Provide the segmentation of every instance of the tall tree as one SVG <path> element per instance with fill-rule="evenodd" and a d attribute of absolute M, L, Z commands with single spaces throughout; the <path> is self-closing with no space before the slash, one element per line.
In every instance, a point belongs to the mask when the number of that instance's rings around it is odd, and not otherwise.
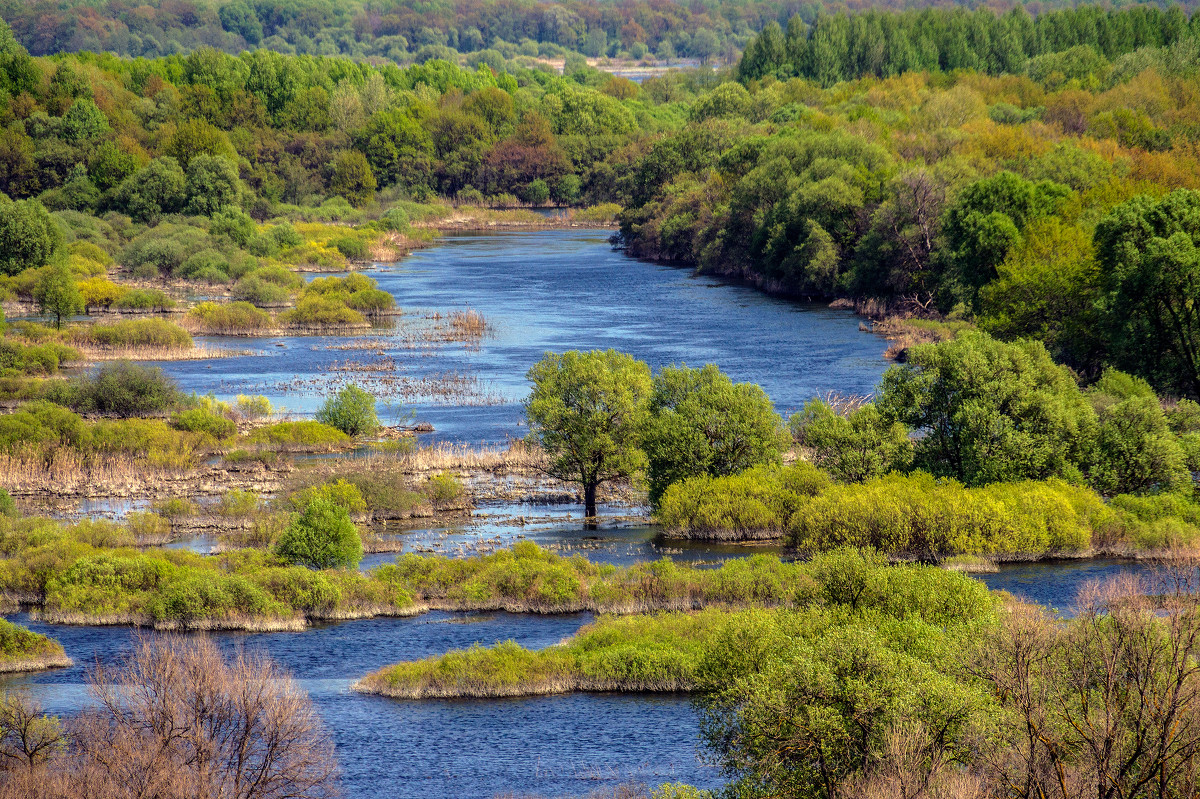
<path fill-rule="evenodd" d="M 1180 189 L 1164 197 L 1138 196 L 1115 208 L 1097 227 L 1095 235 L 1096 253 L 1100 266 L 1103 313 L 1114 365 L 1145 377 L 1158 387 L 1200 397 L 1200 279 L 1200 192 Z"/>
<path fill-rule="evenodd" d="M 549 472 L 557 478 L 579 483 L 584 490 L 586 518 L 596 517 L 597 488 L 606 481 L 631 476 L 644 465 L 645 457 L 639 445 L 651 387 L 650 367 L 630 356 L 610 349 L 606 351 L 548 353 L 528 371 L 527 378 L 533 383 L 533 390 L 525 402 L 525 411 L 533 439 L 544 448 L 550 459 Z"/>

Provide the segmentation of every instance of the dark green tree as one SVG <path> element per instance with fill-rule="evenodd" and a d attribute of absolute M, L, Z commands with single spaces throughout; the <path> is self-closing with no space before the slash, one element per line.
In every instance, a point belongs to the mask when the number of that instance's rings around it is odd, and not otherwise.
<path fill-rule="evenodd" d="M 944 281 L 946 290 L 952 299 L 974 307 L 979 290 L 997 276 L 997 268 L 1014 246 L 1021 242 L 1024 229 L 1031 220 L 1052 213 L 1070 191 L 1064 186 L 1048 181 L 1033 183 L 1013 173 L 1005 171 L 968 185 L 945 211 L 942 228 L 951 264 Z"/>
<path fill-rule="evenodd" d="M 549 472 L 555 477 L 580 484 L 584 492 L 586 518 L 595 518 L 597 507 L 597 488 L 606 481 L 631 476 L 644 466 L 645 456 L 639 445 L 651 389 L 651 374 L 648 366 L 626 354 L 608 351 L 548 353 L 526 374 L 534 388 L 525 402 L 525 411 L 533 440 L 545 450 L 549 458 Z"/>
<path fill-rule="evenodd" d="M 1004 344 L 983 333 L 969 332 L 949 341 L 910 348 L 907 363 L 890 368 L 883 377 L 880 411 L 916 431 L 915 465 L 936 475 L 953 477 L 968 485 L 1056 476 L 1080 480 L 1091 459 L 1097 428 L 1097 415 L 1067 369 L 1054 363 L 1042 343 L 1024 340 Z"/>
<path fill-rule="evenodd" d="M 202 153 L 191 159 L 186 170 L 185 190 L 187 197 L 187 213 L 209 216 L 238 203 L 241 185 L 236 164 L 225 156 L 214 156 Z"/>
<path fill-rule="evenodd" d="M 1200 192 L 1180 189 L 1164 197 L 1138 196 L 1120 205 L 1098 224 L 1095 235 L 1096 255 L 1100 267 L 1101 305 L 1111 360 L 1118 367 L 1147 378 L 1158 388 L 1200 397 Z"/>
<path fill-rule="evenodd" d="M 696 475 L 722 476 L 734 474 L 760 464 L 777 463 L 790 444 L 781 418 L 775 411 L 770 399 L 759 386 L 747 383 L 735 384 L 713 364 L 701 368 L 665 367 L 654 377 L 649 402 L 649 416 L 642 442 L 647 458 L 647 476 L 650 502 L 654 508 L 671 484 Z"/>
<path fill-rule="evenodd" d="M 57 224 L 40 202 L 33 199 L 13 201 L 0 194 L 0 269 L 4 274 L 15 275 L 28 268 L 40 268 L 55 261 L 60 257 L 63 246 L 63 235 Z"/>
<path fill-rule="evenodd" d="M 800 445 L 810 450 L 812 462 L 842 482 L 859 482 L 886 474 L 891 471 L 907 469 L 912 464 L 914 448 L 907 427 L 883 415 L 874 404 L 867 403 L 844 414 L 837 412 L 833 406 L 823 400 L 813 400 L 806 404 L 802 412 L 794 415 L 789 421 L 793 434 Z"/>

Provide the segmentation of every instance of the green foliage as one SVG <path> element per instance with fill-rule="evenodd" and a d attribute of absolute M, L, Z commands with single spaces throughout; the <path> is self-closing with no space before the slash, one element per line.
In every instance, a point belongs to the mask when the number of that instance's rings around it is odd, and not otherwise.
<path fill-rule="evenodd" d="M 83 328 L 78 328 L 72 331 L 74 341 L 107 348 L 118 348 L 141 347 L 171 349 L 191 349 L 193 345 L 192 337 L 184 330 L 171 322 L 161 319 L 136 319 L 122 321 L 110 324 L 96 324 Z"/>
<path fill-rule="evenodd" d="M 736 580 L 754 575 L 770 585 L 762 596 L 789 596 L 788 610 L 704 610 L 697 612 L 603 617 L 560 645 L 532 653 L 508 642 L 489 649 L 477 648 L 387 667 L 363 680 L 365 689 L 395 696 L 501 696 L 560 692 L 569 690 L 696 691 L 721 690 L 744 678 L 750 679 L 800 645 L 800 652 L 811 652 L 810 645 L 860 627 L 888 634 L 893 645 L 923 657 L 946 658 L 954 651 L 943 644 L 965 640 L 972 630 L 995 623 L 995 603 L 984 587 L 967 577 L 925 567 L 889 567 L 871 554 L 842 550 L 801 565 L 784 565 L 767 557 L 726 563 L 711 582 L 713 595 L 736 594 Z M 504 595 L 527 597 L 525 608 L 539 606 L 531 594 L 543 589 L 560 560 L 523 545 L 522 549 L 468 562 L 456 575 L 447 569 L 454 561 L 404 556 L 393 570 L 379 574 L 433 592 L 443 580 L 477 593 L 481 604 L 490 593 L 516 582 Z M 607 578 L 618 585 L 629 585 L 636 573 L 671 583 L 682 578 L 709 583 L 706 572 L 682 569 L 664 561 Z M 584 575 L 584 563 L 571 563 Z M 739 595 L 746 602 L 754 592 Z"/>
<path fill-rule="evenodd" d="M 1087 550 L 1092 544 L 1092 534 L 1110 519 L 1103 503 L 1093 492 L 1054 480 L 1040 482 L 996 483 L 980 488 L 967 488 L 952 480 L 941 480 L 919 472 L 909 476 L 891 475 L 858 484 L 833 486 L 798 507 L 791 517 L 789 543 L 804 551 L 821 551 L 847 545 L 869 547 L 894 555 L 941 558 L 953 554 L 1013 554 L 1030 555 Z"/>
<path fill-rule="evenodd" d="M 363 325 L 365 321 L 363 315 L 336 298 L 311 294 L 302 297 L 295 307 L 279 314 L 278 319 L 282 325 L 295 328 L 332 328 Z"/>
<path fill-rule="evenodd" d="M 527 374 L 534 388 L 524 404 L 532 436 L 551 457 L 551 470 L 558 478 L 581 483 L 585 493 L 585 514 L 590 517 L 596 514 L 596 487 L 604 481 L 633 474 L 644 462 L 644 456 L 638 445 L 651 389 L 650 367 L 628 355 L 609 350 L 586 352 L 571 351 L 561 354 L 547 353 Z"/>
<path fill-rule="evenodd" d="M 1192 480 L 1184 448 L 1175 432 L 1170 429 L 1167 418 L 1152 388 L 1145 382 L 1113 370 L 1107 370 L 1089 392 L 1099 418 L 1096 462 L 1089 475 L 1091 483 L 1100 491 L 1108 495 L 1176 490 L 1190 485 Z"/>
<path fill-rule="evenodd" d="M 237 426 L 232 420 L 203 408 L 192 408 L 177 413 L 172 416 L 171 425 L 178 429 L 186 431 L 207 434 L 218 440 L 227 438 L 237 433 Z"/>
<path fill-rule="evenodd" d="M 47 395 L 55 401 L 82 412 L 110 414 L 122 417 L 142 416 L 166 411 L 180 403 L 181 396 L 173 381 L 157 367 L 145 367 L 126 360 L 104 363 L 90 375 L 76 378 L 49 391 Z"/>
<path fill-rule="evenodd" d="M 843 416 L 835 411 L 829 404 L 820 400 L 811 400 L 801 412 L 792 416 L 789 423 L 796 441 L 812 452 L 812 462 L 842 482 L 859 482 L 894 471 L 903 471 L 911 464 L 913 457 L 913 444 L 904 425 L 886 418 L 874 404 L 866 403 Z"/>
<path fill-rule="evenodd" d="M 429 477 L 425 487 L 426 492 L 433 506 L 438 509 L 451 506 L 461 500 L 466 495 L 466 489 L 462 482 L 455 475 L 445 472 L 440 472 Z"/>
<path fill-rule="evenodd" d="M 260 395 L 252 396 L 238 394 L 236 398 L 236 408 L 239 414 L 250 419 L 257 419 L 271 416 L 276 411 L 268 398 Z"/>
<path fill-rule="evenodd" d="M 1200 323 L 1189 311 L 1200 275 L 1200 191 L 1179 190 L 1160 198 L 1142 195 L 1119 205 L 1097 225 L 1095 234 L 1096 254 L 1101 270 L 1103 320 L 1111 345 L 1114 366 L 1147 377 L 1158 385 L 1195 395 L 1200 393 L 1200 365 L 1195 354 L 1200 343 Z"/>
<path fill-rule="evenodd" d="M 286 562 L 306 565 L 317 569 L 340 568 L 353 568 L 360 562 L 363 553 L 361 540 L 358 530 L 350 519 L 346 508 L 320 495 L 311 498 L 300 515 L 295 518 L 280 538 L 275 547 L 276 554 Z"/>
<path fill-rule="evenodd" d="M 307 487 L 291 494 L 288 499 L 292 507 L 298 512 L 303 512 L 313 499 L 321 499 L 332 503 L 344 509 L 350 513 L 361 513 L 368 508 L 359 487 L 340 478 L 334 481 Z"/>
<path fill-rule="evenodd" d="M 343 444 L 350 440 L 347 434 L 336 428 L 318 421 L 284 421 L 256 429 L 245 438 L 248 444 L 264 444 L 280 446 L 327 446 Z"/>
<path fill-rule="evenodd" d="M 738 473 L 757 465 L 777 462 L 789 444 L 780 418 L 762 388 L 751 384 L 735 384 L 713 364 L 700 369 L 665 367 L 654 377 L 648 407 L 649 415 L 642 441 L 647 460 L 650 505 L 656 508 L 668 486 L 689 477 L 706 474 L 714 477 Z"/>
<path fill-rule="evenodd" d="M 39 268 L 56 262 L 62 254 L 63 238 L 61 231 L 43 205 L 35 200 L 22 200 L 12 201 L 0 192 L 0 273 L 15 275 L 28 268 Z"/>
<path fill-rule="evenodd" d="M 42 658 L 54 658 L 60 662 L 65 661 L 65 654 L 61 645 L 52 639 L 4 619 L 0 619 L 0 660 L 7 663 L 18 661 L 36 661 Z"/>
<path fill-rule="evenodd" d="M 1055 364 L 1040 342 L 1001 343 L 982 333 L 963 333 L 953 340 L 910 348 L 906 364 L 891 368 L 884 375 L 879 411 L 916 431 L 915 465 L 936 475 L 952 477 L 969 485 L 1057 476 L 1079 481 L 1088 462 L 1098 426 L 1095 413 L 1067 370 Z"/>
<path fill-rule="evenodd" d="M 373 435 L 381 425 L 375 410 L 376 401 L 373 395 L 354 384 L 349 384 L 335 394 L 327 398 L 316 414 L 316 421 L 337 429 L 351 437 L 368 436 Z"/>
<path fill-rule="evenodd" d="M 205 332 L 223 334 L 253 334 L 273 326 L 270 315 L 256 308 L 250 303 L 241 300 L 226 304 L 207 302 L 199 303 L 188 312 L 188 321 Z"/>
<path fill-rule="evenodd" d="M 1002 172 L 967 186 L 946 210 L 943 227 L 949 248 L 952 265 L 947 289 L 957 301 L 975 305 L 980 288 L 997 277 L 997 268 L 1011 250 L 1020 245 L 1024 231 L 1032 220 L 1051 214 L 1068 193 L 1067 187 L 1048 181 L 1032 183 L 1010 172 Z"/>
<path fill-rule="evenodd" d="M 53 317 L 57 328 L 61 328 L 64 318 L 68 318 L 85 310 L 84 302 L 69 268 L 61 263 L 45 270 L 37 281 L 33 291 L 33 295 L 42 313 Z"/>
<path fill-rule="evenodd" d="M 812 465 L 802 462 L 785 468 L 759 466 L 734 475 L 712 477 L 705 475 L 689 478 L 671 485 L 666 490 L 655 513 L 655 518 L 670 535 L 699 538 L 746 539 L 779 537 L 788 529 L 789 521 L 806 497 L 820 494 L 830 486 L 829 477 Z"/>

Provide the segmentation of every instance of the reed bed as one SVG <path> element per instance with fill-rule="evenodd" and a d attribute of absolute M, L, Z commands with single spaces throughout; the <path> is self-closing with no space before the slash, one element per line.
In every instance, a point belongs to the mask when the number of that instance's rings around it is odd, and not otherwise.
<path fill-rule="evenodd" d="M 140 455 L 81 453 L 59 448 L 50 454 L 30 452 L 0 453 L 0 482 L 14 495 L 29 496 L 43 494 L 77 494 L 86 496 L 119 495 L 145 485 L 155 477 L 183 476 L 194 469 L 194 462 L 186 459 L 155 463 Z"/>
<path fill-rule="evenodd" d="M 108 347 L 84 345 L 79 348 L 85 362 L 96 362 L 122 360 L 145 361 L 167 361 L 206 360 L 218 358 L 240 357 L 252 354 L 250 350 L 238 350 L 213 346 L 206 343 L 185 348 L 154 346 L 124 346 Z"/>
<path fill-rule="evenodd" d="M 419 472 L 460 471 L 515 472 L 542 471 L 546 464 L 546 456 L 543 450 L 522 440 L 514 440 L 504 446 L 473 447 L 469 445 L 443 442 L 429 447 L 421 447 L 400 456 L 406 467 Z"/>

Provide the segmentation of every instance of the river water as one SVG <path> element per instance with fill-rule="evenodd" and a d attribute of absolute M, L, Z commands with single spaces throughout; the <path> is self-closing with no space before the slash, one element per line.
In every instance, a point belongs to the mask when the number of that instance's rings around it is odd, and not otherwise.
<path fill-rule="evenodd" d="M 883 340 L 860 330 L 858 319 L 847 312 L 769 298 L 752 289 L 694 277 L 688 271 L 636 261 L 612 250 L 605 231 L 568 230 L 453 236 L 398 263 L 367 270 L 406 312 L 393 329 L 346 337 L 293 337 L 207 342 L 215 346 L 252 350 L 251 356 L 162 364 L 184 389 L 229 398 L 239 394 L 264 394 L 294 412 L 311 414 L 329 390 L 351 377 L 382 393 L 398 384 L 428 386 L 439 377 L 454 376 L 466 393 L 398 397 L 420 420 L 435 424 L 437 439 L 475 444 L 499 443 L 522 434 L 520 401 L 528 390 L 524 372 L 547 350 L 617 348 L 653 365 L 715 363 L 736 380 L 761 384 L 785 415 L 824 391 L 869 394 L 885 368 Z M 531 648 L 551 645 L 574 633 L 590 617 L 432 613 L 418 618 L 354 621 L 291 633 L 213 635 L 225 648 L 260 647 L 287 668 L 309 692 L 337 743 L 346 796 L 352 799 L 488 798 L 499 795 L 578 796 L 625 781 L 655 786 L 669 780 L 716 788 L 722 776 L 699 758 L 697 720 L 687 697 L 591 694 L 525 699 L 408 702 L 361 696 L 350 690 L 351 681 L 388 663 L 511 639 Z M 771 548 L 656 543 L 653 529 L 634 523 L 588 531 L 566 518 L 528 526 L 496 522 L 465 529 L 418 531 L 407 535 L 416 547 L 426 543 L 452 555 L 454 546 L 485 535 L 506 546 L 519 538 L 619 564 L 661 557 L 711 563 Z M 69 714 L 86 702 L 85 670 L 126 653 L 136 633 L 126 628 L 51 627 L 18 615 L 12 619 L 59 639 L 77 665 L 70 669 L 7 678 L 5 684 L 30 688 L 56 713 Z M 1067 611 L 1081 584 L 1137 567 L 1116 561 L 1008 566 L 982 577 L 988 584 Z M 429 326 L 433 315 L 467 307 L 484 314 L 492 332 L 475 346 L 414 344 L 414 331 Z M 574 509 L 513 508 L 492 509 L 497 516 L 568 514 Z M 368 371 L 339 372 L 351 360 Z M 372 556 L 371 565 L 394 556 Z"/>
<path fill-rule="evenodd" d="M 482 444 L 524 436 L 520 403 L 529 390 L 525 372 L 547 351 L 616 348 L 652 365 L 714 363 L 736 380 L 759 383 L 783 414 L 798 409 L 811 397 L 831 390 L 849 394 L 870 394 L 888 363 L 881 357 L 887 342 L 859 329 L 859 319 L 849 312 L 768 297 L 752 288 L 715 282 L 678 268 L 640 262 L 612 249 L 603 230 L 569 230 L 448 236 L 438 246 L 415 252 L 399 263 L 363 270 L 394 296 L 404 313 L 395 330 L 345 337 L 285 337 L 206 341 L 211 345 L 251 351 L 251 356 L 161 364 L 185 389 L 227 398 L 240 394 L 263 394 L 294 412 L 311 413 L 339 382 L 351 378 L 385 395 L 397 385 L 428 387 L 439 378 L 456 377 L 468 396 L 398 398 L 399 404 L 435 426 L 436 438 Z M 423 316 L 469 308 L 481 313 L 492 329 L 476 348 L 454 343 L 432 348 L 413 346 L 412 336 L 429 325 Z M 380 370 L 345 372 L 348 364 Z"/>

